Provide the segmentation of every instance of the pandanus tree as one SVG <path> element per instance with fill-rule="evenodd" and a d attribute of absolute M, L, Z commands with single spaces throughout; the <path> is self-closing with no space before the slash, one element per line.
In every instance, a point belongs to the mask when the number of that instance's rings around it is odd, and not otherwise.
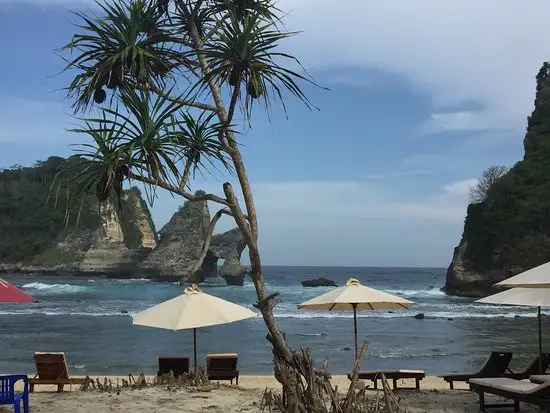
<path fill-rule="evenodd" d="M 277 325 L 273 312 L 277 294 L 266 290 L 258 244 L 258 223 L 253 194 L 235 131 L 238 118 L 246 127 L 251 121 L 253 109 L 259 106 L 269 111 L 272 105 L 279 104 L 286 112 L 285 99 L 293 96 L 312 108 L 299 83 L 312 81 L 293 56 L 279 51 L 280 43 L 295 33 L 284 31 L 277 7 L 267 0 L 113 0 L 97 3 L 98 14 L 76 13 L 81 22 L 71 42 L 61 49 L 67 62 L 66 71 L 74 76 L 67 88 L 75 113 L 82 113 L 83 126 L 74 131 L 89 135 L 91 141 L 78 151 L 65 171 L 82 192 L 95 192 L 100 201 L 119 198 L 124 181 L 139 181 L 146 187 L 149 201 L 153 202 L 158 188 L 177 194 L 190 202 L 209 201 L 219 204 L 221 209 L 214 215 L 203 251 L 207 249 L 214 226 L 222 214 L 231 216 L 242 233 L 248 248 L 252 277 L 258 300 L 255 306 L 260 310 L 268 330 L 268 339 L 273 345 L 275 375 L 283 385 L 285 410 L 290 412 L 311 410 L 316 398 L 303 395 L 313 371 L 305 371 Z M 244 203 L 242 207 L 231 182 L 222 184 L 223 195 L 190 192 L 190 177 L 197 172 L 211 172 L 214 167 L 234 174 Z"/>

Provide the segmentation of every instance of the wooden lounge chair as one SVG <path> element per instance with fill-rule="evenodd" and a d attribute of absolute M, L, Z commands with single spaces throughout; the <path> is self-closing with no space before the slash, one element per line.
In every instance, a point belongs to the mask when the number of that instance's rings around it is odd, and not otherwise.
<path fill-rule="evenodd" d="M 361 380 L 371 380 L 374 384 L 374 388 L 377 389 L 378 380 L 381 380 L 381 374 L 384 374 L 387 379 L 391 379 L 393 382 L 393 388 L 395 391 L 398 387 L 397 384 L 397 380 L 406 379 L 415 379 L 415 387 L 418 391 L 420 388 L 420 382 L 425 376 L 425 372 L 421 370 L 378 370 L 376 371 L 371 371 L 359 372 L 358 377 Z M 348 374 L 348 377 L 351 381 L 351 374 Z"/>
<path fill-rule="evenodd" d="M 158 362 L 158 367 L 157 376 L 161 377 L 160 376 L 173 372 L 174 377 L 178 377 L 185 374 L 189 374 L 190 360 L 186 357 L 159 357 Z"/>
<path fill-rule="evenodd" d="M 480 411 L 484 412 L 486 408 L 499 407 L 514 407 L 514 412 L 519 412 L 519 403 L 522 402 L 536 405 L 543 409 L 548 413 L 550 413 L 550 380 L 542 384 L 537 384 L 524 381 L 500 377 L 502 378 L 476 378 L 469 381 L 471 389 L 479 394 L 479 401 Z M 484 396 L 486 393 L 501 396 L 505 398 L 513 400 L 513 403 L 487 404 Z"/>
<path fill-rule="evenodd" d="M 530 376 L 535 375 L 544 374 L 550 365 L 550 353 L 542 353 L 542 373 L 540 370 L 539 356 L 535 357 L 531 362 L 523 371 L 515 373 L 508 369 L 508 373 L 505 373 L 504 377 L 520 380 L 528 379 Z"/>
<path fill-rule="evenodd" d="M 207 375 L 209 380 L 229 380 L 232 384 L 234 378 L 236 381 L 237 386 L 238 384 L 239 374 L 239 370 L 237 369 L 238 357 L 237 353 L 221 353 L 219 354 L 208 354 L 206 358 L 206 365 Z"/>
<path fill-rule="evenodd" d="M 550 381 L 550 376 L 549 374 L 543 375 L 533 375 L 529 377 L 530 382 L 538 384 L 546 383 L 544 382 Z"/>
<path fill-rule="evenodd" d="M 470 379 L 475 378 L 483 378 L 504 377 L 506 371 L 513 355 L 511 352 L 492 352 L 482 366 L 477 371 L 469 373 L 453 373 L 439 376 L 450 384 L 450 389 L 454 389 L 453 383 L 454 381 L 463 382 L 469 382 Z"/>
<path fill-rule="evenodd" d="M 78 384 L 83 385 L 89 381 L 90 377 L 80 378 L 70 378 L 64 352 L 48 353 L 35 352 L 34 357 L 37 372 L 34 377 L 29 379 L 29 391 L 33 393 L 35 385 L 57 385 L 57 391 L 62 392 L 65 385 L 71 386 L 74 384 Z"/>

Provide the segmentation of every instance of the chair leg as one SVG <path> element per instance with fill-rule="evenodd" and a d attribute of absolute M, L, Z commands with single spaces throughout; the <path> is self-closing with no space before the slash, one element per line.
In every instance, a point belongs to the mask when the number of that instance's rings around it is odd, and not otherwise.
<path fill-rule="evenodd" d="M 373 380 L 374 385 L 374 389 L 378 389 L 377 384 L 378 380 L 376 379 Z"/>
<path fill-rule="evenodd" d="M 58 384 L 57 388 L 57 392 L 63 392 L 64 386 L 63 384 Z"/>
<path fill-rule="evenodd" d="M 239 383 L 239 378 L 237 375 L 236 380 L 236 384 L 238 387 Z"/>
<path fill-rule="evenodd" d="M 28 395 L 24 395 L 23 400 L 23 409 L 24 413 L 29 413 L 29 399 Z"/>
<path fill-rule="evenodd" d="M 415 379 L 416 383 L 416 389 L 419 390 L 420 390 L 420 379 L 418 378 Z"/>
<path fill-rule="evenodd" d="M 29 391 L 31 394 L 34 390 L 34 383 L 30 383 L 29 386 Z"/>
<path fill-rule="evenodd" d="M 393 379 L 393 389 L 396 390 L 397 390 L 397 380 L 395 379 Z"/>
<path fill-rule="evenodd" d="M 454 388 L 454 382 L 452 381 L 449 382 L 450 388 L 452 391 Z"/>
<path fill-rule="evenodd" d="M 481 412 L 485 412 L 485 405 L 484 394 L 485 393 L 481 392 L 479 394 L 479 404 L 480 410 Z"/>
<path fill-rule="evenodd" d="M 515 399 L 514 402 L 514 412 L 518 412 L 520 411 L 519 406 L 519 400 Z"/>
<path fill-rule="evenodd" d="M 14 413 L 20 413 L 20 404 L 21 404 L 20 400 L 17 400 L 14 404 Z"/>

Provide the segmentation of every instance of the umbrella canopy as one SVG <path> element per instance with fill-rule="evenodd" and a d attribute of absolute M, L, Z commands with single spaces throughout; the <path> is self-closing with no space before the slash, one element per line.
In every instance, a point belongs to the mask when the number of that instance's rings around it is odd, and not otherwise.
<path fill-rule="evenodd" d="M 356 279 L 350 277 L 345 286 L 336 288 L 324 294 L 304 302 L 298 305 L 299 309 L 322 310 L 354 310 L 355 356 L 357 358 L 358 351 L 357 332 L 357 310 L 368 310 L 410 308 L 415 303 L 406 299 L 378 290 L 364 286 Z"/>
<path fill-rule="evenodd" d="M 533 307 L 537 307 L 539 359 L 540 364 L 541 374 L 543 373 L 542 368 L 542 364 L 543 360 L 542 355 L 542 320 L 541 307 L 550 307 L 550 292 L 548 289 L 540 288 L 519 288 L 514 288 L 477 300 L 476 303 L 502 305 L 526 306 Z"/>
<path fill-rule="evenodd" d="M 550 262 L 549 262 L 526 271 L 496 284 L 496 286 L 507 287 L 539 288 L 550 288 Z"/>
<path fill-rule="evenodd" d="M 246 308 L 214 296 L 202 292 L 195 284 L 184 289 L 184 294 L 161 303 L 143 311 L 133 316 L 133 325 L 145 326 L 173 330 L 193 329 L 194 345 L 194 355 L 195 373 L 197 368 L 196 333 L 197 328 L 230 323 L 259 316 L 256 313 Z"/>
<path fill-rule="evenodd" d="M 32 297 L 5 280 L 0 279 L 0 302 L 7 303 L 17 303 L 34 302 L 38 302 L 38 300 Z"/>

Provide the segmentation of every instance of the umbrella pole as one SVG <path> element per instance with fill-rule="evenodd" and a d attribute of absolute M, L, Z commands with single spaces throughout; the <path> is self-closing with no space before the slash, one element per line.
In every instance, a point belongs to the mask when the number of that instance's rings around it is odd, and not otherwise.
<path fill-rule="evenodd" d="M 196 332 L 196 328 L 193 328 L 193 337 L 194 355 L 194 369 L 195 377 L 197 374 L 197 347 Z"/>
<path fill-rule="evenodd" d="M 354 313 L 354 335 L 355 355 L 355 360 L 357 360 L 358 354 L 358 342 L 357 323 L 357 304 L 352 304 Z"/>
<path fill-rule="evenodd" d="M 544 374 L 543 367 L 543 363 L 542 336 L 542 321 L 541 306 L 537 307 L 538 325 L 538 335 L 539 357 L 539 366 L 540 374 Z"/>

